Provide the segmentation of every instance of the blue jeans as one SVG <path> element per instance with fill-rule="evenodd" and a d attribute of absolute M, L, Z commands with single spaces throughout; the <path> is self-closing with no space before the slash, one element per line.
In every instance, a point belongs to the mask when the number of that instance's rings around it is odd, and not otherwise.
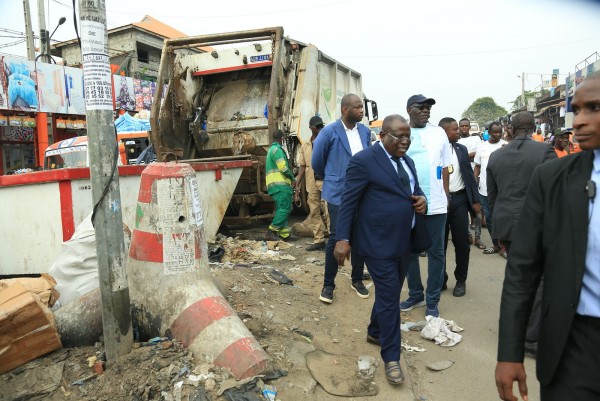
<path fill-rule="evenodd" d="M 334 255 L 334 249 L 337 241 L 336 236 L 337 219 L 340 206 L 328 203 L 327 205 L 330 219 L 330 233 L 326 247 L 324 281 L 324 286 L 336 287 L 334 282 L 338 271 L 338 263 Z M 362 280 L 364 272 L 364 258 L 355 252 L 356 247 L 351 247 L 351 278 L 353 282 L 356 281 Z"/>
<path fill-rule="evenodd" d="M 426 297 L 426 303 L 429 305 L 436 305 L 439 303 L 441 290 L 444 280 L 444 276 L 445 254 L 444 250 L 445 236 L 446 214 L 425 215 L 425 223 L 432 240 L 432 246 L 427 250 L 428 262 L 428 271 Z M 407 281 L 409 289 L 409 297 L 420 299 L 424 298 L 424 289 L 421 278 L 419 264 L 419 254 L 411 254 L 408 267 L 407 276 Z"/>
<path fill-rule="evenodd" d="M 494 246 L 499 246 L 498 240 L 493 238 L 492 233 L 492 217 L 489 205 L 487 196 L 481 195 L 480 193 L 481 205 L 484 215 L 485 215 L 486 225 Z"/>

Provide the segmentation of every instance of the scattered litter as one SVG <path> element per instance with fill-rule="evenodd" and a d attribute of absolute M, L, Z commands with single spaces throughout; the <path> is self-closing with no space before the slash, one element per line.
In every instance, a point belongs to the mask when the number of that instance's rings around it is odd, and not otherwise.
<path fill-rule="evenodd" d="M 277 392 L 275 387 L 271 385 L 264 385 L 263 389 L 262 390 L 262 394 L 265 399 L 269 401 L 275 401 L 276 399 Z"/>
<path fill-rule="evenodd" d="M 218 263 L 222 261 L 224 254 L 225 256 L 225 250 L 226 249 L 221 246 L 216 247 L 216 248 L 209 250 L 209 254 L 208 259 L 209 257 L 209 262 L 214 263 Z"/>
<path fill-rule="evenodd" d="M 313 337 L 312 333 L 309 332 L 305 330 L 301 329 L 297 327 L 293 327 L 291 331 L 299 334 L 303 337 L 304 337 L 312 341 Z"/>
<path fill-rule="evenodd" d="M 257 386 L 257 380 L 259 380 L 255 377 L 253 378 L 249 378 L 243 381 L 239 382 L 233 387 L 231 387 L 223 391 L 222 393 L 227 401 L 262 401 L 259 397 L 259 392 L 260 390 Z M 218 391 L 221 393 L 221 390 Z M 224 381 L 222 385 L 225 383 Z"/>
<path fill-rule="evenodd" d="M 293 256 L 288 254 L 284 254 L 279 257 L 279 259 L 284 260 L 288 260 L 293 261 L 297 259 Z"/>
<path fill-rule="evenodd" d="M 280 284 L 289 285 L 293 285 L 293 281 L 289 278 L 283 273 L 276 269 L 272 269 L 269 274 L 270 277 Z"/>
<path fill-rule="evenodd" d="M 270 371 L 264 374 L 262 378 L 263 381 L 268 381 L 277 379 L 288 375 L 288 371 L 281 369 L 279 369 L 274 371 Z"/>
<path fill-rule="evenodd" d="M 421 331 L 421 336 L 426 339 L 430 340 L 434 340 L 436 344 L 445 347 L 450 347 L 455 345 L 462 340 L 462 336 L 456 333 L 464 331 L 453 321 L 449 321 L 442 318 L 437 318 L 430 316 L 426 316 L 427 324 Z"/>
<path fill-rule="evenodd" d="M 406 322 L 406 326 L 407 325 L 409 330 L 412 331 L 420 331 L 427 325 L 427 321 L 425 320 L 423 320 L 416 323 L 412 322 Z"/>
<path fill-rule="evenodd" d="M 405 350 L 409 352 L 423 352 L 427 350 L 425 349 L 420 347 L 412 346 L 409 345 L 404 342 L 402 342 L 401 345 L 401 347 Z"/>
<path fill-rule="evenodd" d="M 359 375 L 364 379 L 372 379 L 374 375 L 376 369 L 378 365 L 378 360 L 370 356 L 365 356 L 363 355 L 358 357 L 358 365 Z"/>
<path fill-rule="evenodd" d="M 93 367 L 95 362 L 96 362 L 97 358 L 96 356 L 92 356 L 87 358 L 88 366 L 89 368 Z"/>
<path fill-rule="evenodd" d="M 81 379 L 75 381 L 71 383 L 71 386 L 78 386 L 76 385 L 82 386 L 88 381 L 98 376 L 98 375 L 94 373 Z"/>
<path fill-rule="evenodd" d="M 431 370 L 436 371 L 441 371 L 449 368 L 455 363 L 452 361 L 448 360 L 444 360 L 442 361 L 434 362 L 427 365 L 426 367 Z"/>

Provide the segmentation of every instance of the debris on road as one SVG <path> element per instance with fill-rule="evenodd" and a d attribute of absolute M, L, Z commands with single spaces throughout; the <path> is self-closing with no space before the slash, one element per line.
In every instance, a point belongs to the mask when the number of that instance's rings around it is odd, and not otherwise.
<path fill-rule="evenodd" d="M 316 350 L 306 354 L 306 364 L 312 376 L 323 388 L 328 393 L 333 395 L 349 397 L 361 397 L 378 395 L 379 390 L 377 384 L 370 379 L 366 379 L 361 376 L 357 366 L 357 359 L 355 356 L 332 354 L 322 350 Z"/>
<path fill-rule="evenodd" d="M 462 340 L 462 336 L 456 332 L 461 332 L 464 330 L 456 324 L 453 320 L 449 321 L 438 317 L 426 316 L 427 324 L 421 331 L 421 336 L 426 339 L 435 341 L 436 344 L 445 347 L 450 347 L 455 345 Z"/>
<path fill-rule="evenodd" d="M 444 361 L 439 361 L 428 364 L 426 367 L 431 370 L 436 371 L 441 371 L 450 368 L 454 363 L 453 361 L 447 360 L 442 360 Z"/>

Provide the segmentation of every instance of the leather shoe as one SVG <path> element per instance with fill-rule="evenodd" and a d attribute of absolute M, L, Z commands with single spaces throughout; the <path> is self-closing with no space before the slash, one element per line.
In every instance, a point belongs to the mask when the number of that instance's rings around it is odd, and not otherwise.
<path fill-rule="evenodd" d="M 367 343 L 373 344 L 374 345 L 381 346 L 378 338 L 372 336 L 367 334 L 367 338 L 366 339 Z"/>
<path fill-rule="evenodd" d="M 457 282 L 453 291 L 453 296 L 456 297 L 461 297 L 465 295 L 466 293 L 466 283 L 463 281 L 457 281 Z"/>
<path fill-rule="evenodd" d="M 325 242 L 321 242 L 319 243 L 314 243 L 306 247 L 307 252 L 308 251 L 312 251 L 325 250 L 326 246 Z"/>
<path fill-rule="evenodd" d="M 402 383 L 404 379 L 404 376 L 398 361 L 391 361 L 385 363 L 385 369 L 386 377 L 389 383 L 393 385 L 398 385 Z"/>

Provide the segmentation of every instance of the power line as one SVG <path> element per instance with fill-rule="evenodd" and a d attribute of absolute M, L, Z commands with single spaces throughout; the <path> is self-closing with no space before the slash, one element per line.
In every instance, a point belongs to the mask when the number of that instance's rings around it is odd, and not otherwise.
<path fill-rule="evenodd" d="M 342 0 L 334 2 L 322 4 L 291 9 L 270 11 L 264 11 L 253 13 L 237 15 L 228 14 L 224 15 L 209 15 L 193 16 L 185 15 L 187 16 L 177 15 L 156 15 L 157 18 L 189 19 L 204 19 L 225 18 L 229 19 L 234 18 L 249 17 L 269 15 L 289 13 L 327 7 L 352 2 L 355 0 Z M 119 10 L 114 12 L 119 14 L 134 15 L 139 15 L 144 13 L 130 13 Z M 107 12 L 112 10 L 107 10 Z"/>
<path fill-rule="evenodd" d="M 2 48 L 14 46 L 25 42 L 26 40 L 27 39 L 22 39 L 14 42 L 3 44 L 0 45 L 0 48 Z"/>

